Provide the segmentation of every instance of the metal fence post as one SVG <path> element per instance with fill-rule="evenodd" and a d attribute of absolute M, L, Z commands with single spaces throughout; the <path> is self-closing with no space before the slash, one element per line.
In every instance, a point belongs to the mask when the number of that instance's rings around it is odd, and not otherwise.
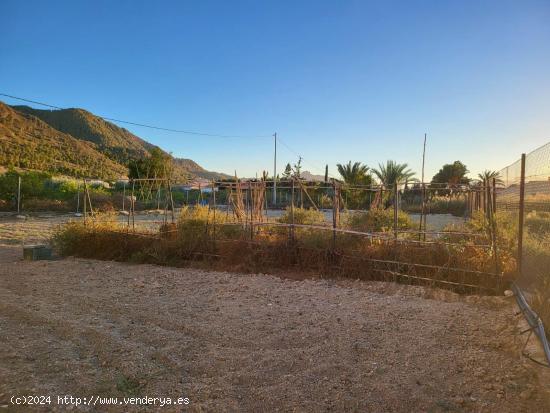
<path fill-rule="evenodd" d="M 525 187 L 525 169 L 526 155 L 522 153 L 521 158 L 521 169 L 520 188 L 519 211 L 518 234 L 518 241 L 517 262 L 518 276 L 522 276 L 523 258 L 523 237 L 524 215 L 524 209 Z"/>

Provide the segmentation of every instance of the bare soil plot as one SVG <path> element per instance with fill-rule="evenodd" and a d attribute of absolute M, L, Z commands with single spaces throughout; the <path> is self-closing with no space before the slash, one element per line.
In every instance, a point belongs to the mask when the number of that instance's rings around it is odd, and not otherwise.
<path fill-rule="evenodd" d="M 385 283 L 315 280 L 292 280 L 266 275 L 245 275 L 78 259 L 22 263 L 20 247 L 0 247 L 0 405 L 6 405 L 11 394 L 57 394 L 117 396 L 134 395 L 190 397 L 189 411 L 493 411 L 497 412 L 548 411 L 548 388 L 542 385 L 544 369 L 519 356 L 518 317 L 514 317 L 512 300 L 503 298 L 463 298 L 450 293 Z M 102 407 L 95 411 L 132 411 L 132 407 Z M 161 411 L 181 411 L 180 407 Z"/>

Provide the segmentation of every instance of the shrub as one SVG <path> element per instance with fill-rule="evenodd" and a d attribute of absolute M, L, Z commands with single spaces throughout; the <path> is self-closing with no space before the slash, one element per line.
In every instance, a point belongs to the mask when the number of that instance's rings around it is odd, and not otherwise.
<path fill-rule="evenodd" d="M 214 211 L 208 206 L 196 205 L 192 207 L 185 206 L 181 211 L 178 220 L 178 231 L 181 239 L 194 238 L 199 242 L 203 242 L 204 238 L 208 236 L 208 232 L 216 231 L 216 236 L 222 238 L 239 238 L 244 232 L 244 227 L 235 221 L 233 215 L 229 215 L 217 209 L 214 222 Z"/>
<path fill-rule="evenodd" d="M 547 337 L 550 339 L 550 331 L 547 329 L 550 328 L 550 275 L 548 272 L 538 275 L 533 290 L 534 292 L 531 296 L 531 301 L 530 303 L 533 309 L 541 319 L 545 327 Z"/>
<path fill-rule="evenodd" d="M 538 237 L 543 237 L 550 234 L 550 212 L 538 212 L 534 211 L 527 214 L 524 222 L 525 226 L 529 232 L 530 235 Z"/>
<path fill-rule="evenodd" d="M 232 242 L 215 242 L 201 226 L 186 226 L 187 231 L 181 230 L 176 238 L 161 235 L 127 232 L 122 225 L 102 222 L 100 216 L 97 221 L 85 227 L 81 222 L 65 224 L 55 235 L 55 244 L 61 254 L 112 260 L 173 265 L 187 265 L 192 262 L 197 265 L 220 269 L 250 272 L 268 272 L 274 269 L 290 269 L 325 276 L 343 276 L 366 279 L 411 282 L 452 288 L 459 292 L 471 292 L 472 289 L 455 287 L 451 284 L 438 284 L 437 281 L 460 282 L 487 287 L 495 287 L 494 278 L 443 270 L 445 266 L 486 271 L 491 269 L 492 261 L 490 256 L 470 246 L 451 248 L 441 244 L 415 245 L 395 244 L 391 242 L 372 242 L 359 236 L 352 255 L 347 243 L 337 242 L 336 249 L 331 248 L 332 231 L 319 231 L 314 238 L 298 237 L 290 244 L 285 239 L 268 237 L 261 233 L 256 236 L 254 244 L 248 240 L 236 240 Z M 398 273 L 406 271 L 407 264 L 390 265 L 386 263 L 372 261 L 388 259 L 427 265 L 417 270 L 416 275 L 423 278 L 413 279 L 400 277 Z M 204 211 L 189 212 L 196 217 L 204 217 Z M 196 219 L 193 224 L 208 221 Z M 440 268 L 430 268 L 435 264 Z"/>
<path fill-rule="evenodd" d="M 300 225 L 322 225 L 326 223 L 324 212 L 313 209 L 296 208 L 292 211 L 290 207 L 287 207 L 284 213 L 278 218 L 277 222 L 289 224 L 292 223 Z"/>
<path fill-rule="evenodd" d="M 430 214 L 451 214 L 455 216 L 463 217 L 466 213 L 467 209 L 467 204 L 465 199 L 458 198 L 452 198 L 441 196 L 436 196 L 427 200 L 426 203 L 424 212 Z M 410 213 L 421 213 L 422 209 L 422 205 L 419 198 L 416 202 L 403 202 L 402 209 Z"/>
<path fill-rule="evenodd" d="M 345 228 L 357 231 L 368 232 L 381 232 L 392 231 L 394 226 L 394 211 L 391 209 L 384 210 L 378 209 L 373 209 L 367 212 L 353 212 L 345 214 L 344 215 L 342 220 Z M 407 230 L 411 228 L 413 224 L 408 214 L 402 211 L 398 211 L 398 230 Z"/>

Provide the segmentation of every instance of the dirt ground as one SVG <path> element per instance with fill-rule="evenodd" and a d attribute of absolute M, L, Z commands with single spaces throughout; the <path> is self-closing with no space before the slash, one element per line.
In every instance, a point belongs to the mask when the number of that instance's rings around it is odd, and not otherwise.
<path fill-rule="evenodd" d="M 12 395 L 134 396 L 189 398 L 190 404 L 185 407 L 80 406 L 77 411 L 368 411 L 379 412 L 442 411 L 540 412 L 549 410 L 548 371 L 520 355 L 522 317 L 514 315 L 513 297 L 461 297 L 447 292 L 387 283 L 323 280 L 293 280 L 264 274 L 248 275 L 69 258 L 50 261 L 24 262 L 20 246 L 0 246 L 0 405 L 8 411 L 30 411 L 28 406 L 17 409 L 9 403 Z M 42 411 L 66 411 L 53 403 Z M 528 349 L 537 353 L 537 343 L 533 338 Z"/>

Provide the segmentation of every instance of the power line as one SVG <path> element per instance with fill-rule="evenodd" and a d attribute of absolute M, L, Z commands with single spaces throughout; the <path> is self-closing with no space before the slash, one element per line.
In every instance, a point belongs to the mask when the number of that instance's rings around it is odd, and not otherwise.
<path fill-rule="evenodd" d="M 278 137 L 278 140 L 284 147 L 295 155 L 302 159 L 305 165 L 306 164 L 311 168 L 323 173 L 325 172 L 323 168 L 319 168 L 317 165 L 313 165 L 305 160 L 302 155 L 293 150 L 292 148 Z M 337 179 L 331 174 L 327 175 L 332 178 Z"/>
<path fill-rule="evenodd" d="M 142 123 L 128 121 L 99 115 L 95 115 L 104 120 L 137 126 L 157 130 L 200 136 L 223 138 L 260 139 L 271 139 L 273 135 L 262 135 L 248 136 L 240 135 L 218 134 L 194 131 L 174 129 L 170 128 L 156 126 Z M 0 96 L 4 96 L 9 98 L 50 108 L 58 110 L 64 110 L 68 108 L 61 107 L 47 103 L 20 97 L 3 93 L 0 93 Z M 303 162 L 309 166 L 310 168 L 318 170 L 320 172 L 324 173 L 323 169 L 311 164 L 304 159 L 302 155 L 297 152 L 277 136 L 277 140 L 288 150 L 292 153 L 301 158 Z M 329 177 L 334 178 L 330 173 Z"/>
<path fill-rule="evenodd" d="M 240 138 L 244 139 L 271 138 L 271 135 L 258 135 L 252 136 L 221 134 L 208 133 L 195 131 L 174 129 L 134 122 L 98 115 L 95 115 L 101 118 L 108 121 L 132 125 L 152 129 L 185 134 L 203 136 L 223 138 Z M 43 106 L 59 110 L 67 109 L 58 106 L 45 103 L 15 96 L 2 93 L 0 93 L 0 96 L 3 96 L 18 100 Z"/>

